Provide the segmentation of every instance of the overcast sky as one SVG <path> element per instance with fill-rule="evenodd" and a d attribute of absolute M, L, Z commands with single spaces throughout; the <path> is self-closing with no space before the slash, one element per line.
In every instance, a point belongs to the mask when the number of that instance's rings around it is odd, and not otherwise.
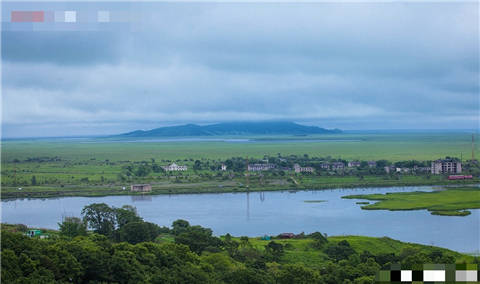
<path fill-rule="evenodd" d="M 2 2 L 2 132 L 5 137 L 59 136 L 95 134 L 110 134 L 187 123 L 203 124 L 230 121 L 286 120 L 329 128 L 353 129 L 478 129 L 479 101 L 479 3 L 383 3 L 355 4 L 307 3 L 296 4 L 172 3 L 129 3 L 15 4 Z M 78 10 L 78 23 L 40 23 L 32 27 L 9 22 L 11 10 L 63 10 Z M 127 22 L 94 24 L 97 10 L 112 10 L 112 22 L 116 12 L 131 19 Z"/>

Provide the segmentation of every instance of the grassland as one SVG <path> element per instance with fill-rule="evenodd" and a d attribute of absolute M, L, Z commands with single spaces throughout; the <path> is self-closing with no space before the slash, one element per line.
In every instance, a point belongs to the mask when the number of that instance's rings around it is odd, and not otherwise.
<path fill-rule="evenodd" d="M 470 133 L 412 133 L 408 134 L 341 134 L 303 137 L 285 136 L 263 137 L 240 137 L 244 139 L 253 139 L 255 142 L 189 141 L 177 141 L 157 142 L 149 140 L 134 141 L 125 139 L 115 140 L 108 138 L 70 139 L 28 139 L 2 141 L 2 198 L 44 197 L 63 196 L 96 196 L 130 194 L 128 190 L 130 183 L 150 183 L 153 187 L 153 194 L 193 193 L 278 190 L 322 189 L 345 187 L 398 186 L 421 185 L 461 184 L 465 181 L 447 181 L 443 176 L 424 176 L 404 175 L 395 177 L 383 176 L 304 176 L 293 175 L 260 177 L 254 175 L 250 177 L 248 189 L 243 174 L 224 174 L 219 176 L 217 172 L 191 170 L 195 159 L 218 162 L 233 157 L 263 158 L 265 156 L 290 155 L 340 158 L 348 160 L 374 160 L 385 159 L 392 162 L 410 160 L 431 160 L 447 156 L 461 157 L 471 151 Z M 160 165 L 165 165 L 173 161 L 189 166 L 189 171 L 173 176 L 154 172 L 143 178 L 131 177 L 127 180 L 118 178 L 124 167 L 154 160 Z M 215 137 L 215 139 L 240 139 L 237 137 Z M 34 176 L 37 183 L 31 182 Z"/>
<path fill-rule="evenodd" d="M 50 157 L 57 156 L 63 159 L 73 161 L 87 161 L 91 159 L 115 161 L 129 160 L 134 161 L 149 160 L 153 158 L 157 160 L 198 159 L 204 158 L 215 159 L 225 159 L 236 156 L 241 157 L 247 156 L 260 158 L 266 155 L 275 156 L 279 153 L 286 155 L 294 154 L 299 155 L 307 154 L 311 156 L 329 156 L 351 160 L 372 160 L 385 159 L 391 161 L 412 160 L 432 160 L 447 156 L 454 156 L 459 157 L 463 154 L 466 158 L 471 152 L 471 133 L 403 133 L 401 134 L 342 134 L 300 137 L 286 136 L 264 137 L 239 137 L 243 139 L 256 139 L 255 143 L 209 142 L 184 141 L 156 142 L 123 140 L 99 139 L 82 140 L 72 139 L 67 140 L 63 139 L 17 140 L 3 141 L 2 150 L 2 163 L 11 162 L 15 159 L 23 160 L 29 157 Z M 230 137 L 214 137 L 220 139 Z M 475 150 L 480 151 L 478 145 Z"/>
<path fill-rule="evenodd" d="M 245 182 L 245 178 L 236 178 L 232 180 L 209 180 L 196 182 L 184 181 L 179 182 L 172 179 L 168 181 L 150 182 L 152 185 L 152 192 L 148 193 L 134 193 L 129 190 L 129 184 L 93 185 L 53 185 L 31 186 L 21 187 L 20 191 L 18 187 L 10 186 L 2 186 L 2 199 L 30 198 L 42 198 L 76 196 L 106 196 L 110 195 L 181 194 L 204 193 L 248 192 L 265 191 L 292 190 L 315 190 L 341 188 L 355 188 L 401 186 L 430 185 L 461 184 L 466 182 L 471 183 L 479 183 L 478 179 L 467 181 L 449 181 L 440 176 L 428 178 L 420 176 L 405 176 L 400 178 L 370 177 L 362 179 L 355 177 L 318 177 L 314 178 L 310 177 L 304 178 L 300 177 L 296 177 L 297 183 L 293 183 L 286 178 L 261 182 L 258 177 L 250 176 L 250 186 L 246 187 Z"/>
<path fill-rule="evenodd" d="M 466 209 L 476 209 L 480 208 L 480 187 L 463 187 L 461 188 L 449 188 L 444 190 L 431 192 L 406 192 L 381 194 L 353 195 L 345 196 L 342 198 L 357 199 L 363 199 L 379 201 L 375 203 L 360 207 L 366 210 L 418 210 L 425 209 L 436 215 L 461 216 L 469 215 L 471 213 Z"/>
<path fill-rule="evenodd" d="M 463 262 L 472 263 L 473 257 L 446 249 L 432 246 L 428 246 L 419 244 L 403 242 L 386 237 L 379 238 L 362 236 L 329 236 L 327 240 L 331 243 L 337 243 L 343 240 L 348 241 L 353 249 L 359 254 L 368 251 L 374 255 L 395 253 L 398 254 L 404 249 L 408 248 L 421 250 L 427 254 L 436 251 L 453 255 L 459 263 Z M 328 259 L 327 255 L 323 252 L 315 249 L 312 245 L 314 239 L 306 238 L 304 239 L 274 239 L 274 241 L 282 244 L 285 248 L 285 252 L 280 261 L 282 263 L 300 263 L 308 267 L 318 267 Z M 261 240 L 261 238 L 249 238 L 249 244 L 259 250 L 264 250 L 266 246 L 271 240 Z M 239 238 L 233 238 L 239 241 Z"/>

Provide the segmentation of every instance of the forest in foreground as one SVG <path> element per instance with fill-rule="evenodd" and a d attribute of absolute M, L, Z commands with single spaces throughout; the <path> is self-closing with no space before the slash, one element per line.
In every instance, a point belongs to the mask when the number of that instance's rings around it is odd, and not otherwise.
<path fill-rule="evenodd" d="M 257 238 L 225 236 L 216 237 L 209 228 L 189 224 L 186 220 L 177 220 L 168 228 L 144 221 L 130 205 L 117 208 L 101 203 L 85 206 L 82 212 L 82 218 L 69 217 L 59 224 L 59 230 L 47 230 L 36 236 L 31 237 L 26 234 L 30 229 L 23 225 L 2 224 L 2 265 L 1 279 L 3 283 L 333 283 L 374 283 L 375 273 L 381 269 L 388 269 L 391 264 L 399 263 L 406 269 L 427 263 L 479 263 L 479 258 L 436 247 L 405 243 L 387 238 L 375 238 L 355 236 L 328 236 L 319 232 L 308 234 L 301 233 L 287 238 L 281 236 L 265 236 Z"/>

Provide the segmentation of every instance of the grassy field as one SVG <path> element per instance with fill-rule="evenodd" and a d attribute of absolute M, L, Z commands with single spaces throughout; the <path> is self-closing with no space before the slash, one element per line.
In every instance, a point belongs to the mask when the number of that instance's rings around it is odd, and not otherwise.
<path fill-rule="evenodd" d="M 191 169 L 196 158 L 206 162 L 216 162 L 235 157 L 263 158 L 265 156 L 289 155 L 340 158 L 348 160 L 376 160 L 385 159 L 390 161 L 421 160 L 432 160 L 447 156 L 466 157 L 471 150 L 470 133 L 413 133 L 409 134 L 343 134 L 301 137 L 288 136 L 260 137 L 229 137 L 236 139 L 253 139 L 255 142 L 220 142 L 177 141 L 161 142 L 120 140 L 116 141 L 110 138 L 68 139 L 28 139 L 3 141 L 1 153 L 2 171 L 2 198 L 69 196 L 98 196 L 131 193 L 122 189 L 125 185 L 127 189 L 131 183 L 152 183 L 154 194 L 250 191 L 310 189 L 319 189 L 345 187 L 396 186 L 462 183 L 447 181 L 442 176 L 424 176 L 404 175 L 400 177 L 376 176 L 307 176 L 289 175 L 263 178 L 252 175 L 247 189 L 245 177 L 240 172 L 232 177 L 228 172 L 219 177 L 217 172 L 208 170 L 195 172 Z M 169 176 L 163 173 L 152 172 L 144 178 L 134 177 L 123 182 L 119 176 L 125 166 L 137 166 L 144 161 L 153 161 L 162 166 L 174 161 L 189 166 L 189 171 Z M 228 139 L 228 137 L 215 137 L 215 139 Z M 31 181 L 35 175 L 35 184 Z"/>
<path fill-rule="evenodd" d="M 149 160 L 153 158 L 157 160 L 198 159 L 204 158 L 217 159 L 224 159 L 232 157 L 243 157 L 247 156 L 260 158 L 266 155 L 276 156 L 278 152 L 285 156 L 292 154 L 300 155 L 340 157 L 349 160 L 373 160 L 384 159 L 392 161 L 409 160 L 432 160 L 447 156 L 462 156 L 469 157 L 471 150 L 471 134 L 465 133 L 415 133 L 405 134 L 341 134 L 303 137 L 282 136 L 268 137 L 251 137 L 257 141 L 252 143 L 212 142 L 130 142 L 126 140 L 114 141 L 110 139 L 92 139 L 88 140 L 66 139 L 15 140 L 3 141 L 2 150 L 2 163 L 11 162 L 15 159 L 23 160 L 32 157 L 52 157 L 57 156 L 68 161 L 88 161 L 92 159 L 100 160 L 121 161 L 127 160 L 134 161 Z M 235 137 L 245 139 L 250 137 Z"/>
<path fill-rule="evenodd" d="M 472 261 L 473 257 L 455 252 L 447 249 L 411 243 L 407 243 L 399 241 L 386 237 L 379 238 L 362 236 L 329 236 L 328 241 L 332 243 L 337 243 L 343 240 L 348 241 L 354 250 L 360 254 L 364 251 L 368 251 L 374 255 L 394 253 L 398 254 L 404 249 L 409 248 L 421 250 L 427 254 L 434 251 L 441 251 L 453 255 L 459 263 L 464 261 L 468 263 Z M 326 254 L 312 247 L 313 240 L 309 238 L 304 239 L 274 239 L 274 241 L 280 243 L 285 246 L 285 254 L 282 256 L 281 263 L 301 263 L 308 267 L 318 267 L 327 260 Z M 248 243 L 258 250 L 264 250 L 266 245 L 271 241 L 267 240 L 261 240 L 261 238 L 250 238 Z M 233 238 L 239 241 L 239 238 Z"/>
<path fill-rule="evenodd" d="M 10 186 L 2 186 L 2 199 L 26 198 L 44 198 L 66 196 L 105 196 L 109 195 L 176 194 L 205 193 L 246 192 L 260 191 L 330 189 L 334 188 L 373 187 L 403 186 L 426 185 L 441 185 L 475 183 L 479 183 L 478 179 L 466 181 L 448 181 L 443 176 L 439 176 L 428 178 L 421 176 L 405 176 L 398 179 L 394 178 L 390 179 L 383 177 L 371 177 L 362 179 L 355 177 L 323 177 L 309 178 L 296 177 L 298 185 L 288 181 L 287 178 L 274 180 L 267 183 L 261 183 L 250 177 L 250 186 L 246 187 L 244 178 L 239 178 L 232 180 L 212 180 L 197 182 L 184 182 L 180 183 L 171 181 L 152 182 L 152 192 L 148 193 L 134 193 L 129 190 L 129 184 L 120 185 L 116 184 L 110 185 L 56 185 L 30 186 L 22 187 L 20 191 L 18 187 Z"/>
<path fill-rule="evenodd" d="M 426 209 L 436 215 L 461 216 L 469 215 L 471 213 L 467 209 L 476 209 L 480 208 L 480 187 L 464 187 L 462 188 L 449 188 L 445 190 L 430 192 L 406 192 L 381 194 L 353 195 L 345 196 L 342 198 L 357 199 L 365 199 L 379 201 L 375 203 L 363 206 L 360 208 L 368 210 L 415 210 Z"/>

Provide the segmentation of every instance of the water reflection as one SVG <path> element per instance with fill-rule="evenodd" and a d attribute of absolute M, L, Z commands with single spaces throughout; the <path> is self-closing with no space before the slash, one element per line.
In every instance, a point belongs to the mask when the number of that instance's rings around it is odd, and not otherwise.
<path fill-rule="evenodd" d="M 152 195 L 132 195 L 131 197 L 131 201 L 134 202 L 138 202 L 147 201 L 151 202 L 153 199 Z"/>

